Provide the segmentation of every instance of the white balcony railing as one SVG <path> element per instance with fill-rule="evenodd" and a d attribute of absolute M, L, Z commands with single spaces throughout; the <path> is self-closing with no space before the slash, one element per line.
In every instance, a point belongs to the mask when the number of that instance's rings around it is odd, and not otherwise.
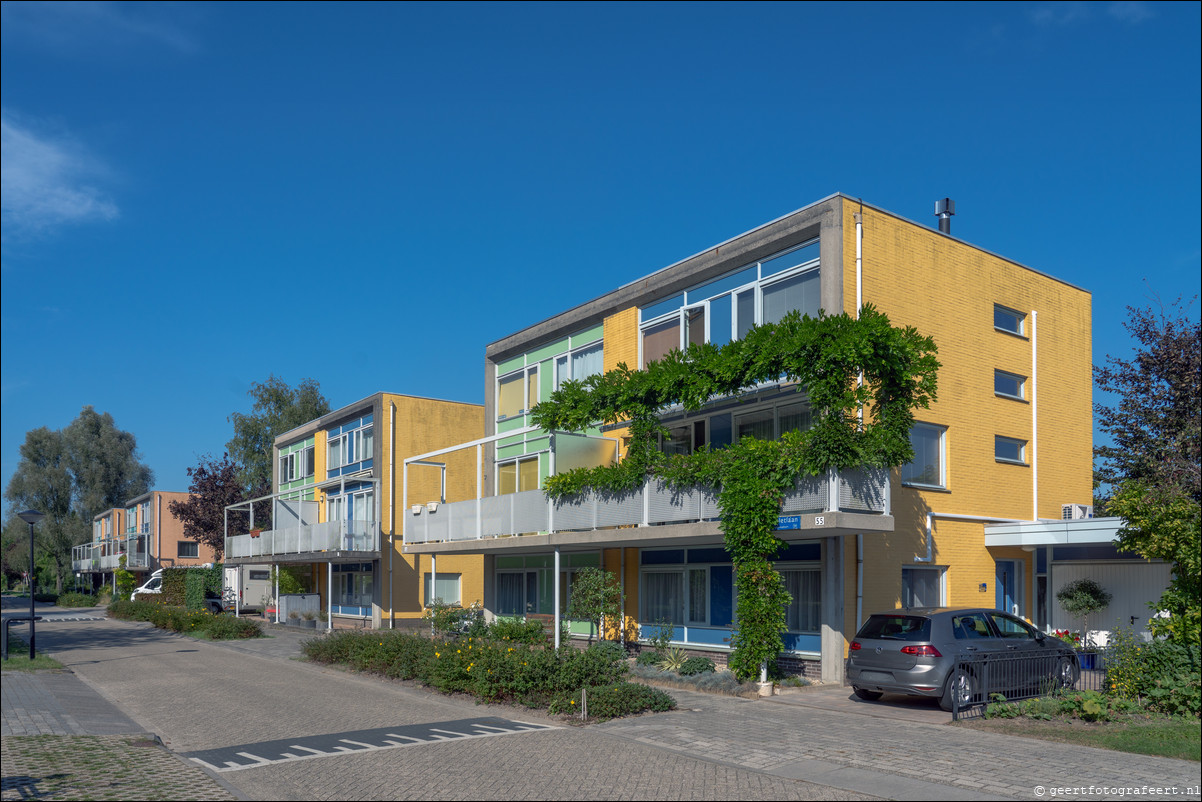
<path fill-rule="evenodd" d="M 641 489 L 622 494 L 590 493 L 556 502 L 547 498 L 541 489 L 444 504 L 431 510 L 424 506 L 406 511 L 405 540 L 410 544 L 457 541 L 534 533 L 604 529 L 633 526 L 645 526 L 715 520 L 720 516 L 714 493 L 702 488 L 674 492 L 655 480 L 649 480 Z M 886 470 L 857 470 L 800 480 L 782 502 L 781 515 L 828 511 L 889 514 L 889 488 Z"/>
<path fill-rule="evenodd" d="M 132 570 L 149 568 L 148 535 L 135 535 L 118 540 L 84 544 L 72 548 L 72 570 L 76 572 L 110 572 L 118 568 L 122 557 L 126 557 L 126 568 Z"/>
<path fill-rule="evenodd" d="M 336 551 L 379 552 L 379 525 L 374 521 L 335 521 L 262 531 L 259 535 L 248 534 L 225 537 L 225 556 L 230 559 Z"/>

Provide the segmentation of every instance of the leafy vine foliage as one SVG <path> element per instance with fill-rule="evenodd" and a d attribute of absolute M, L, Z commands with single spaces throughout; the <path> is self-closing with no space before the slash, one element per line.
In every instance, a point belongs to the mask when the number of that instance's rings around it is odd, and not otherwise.
<path fill-rule="evenodd" d="M 731 669 L 745 679 L 781 652 L 788 594 L 772 562 L 784 545 L 775 535 L 782 498 L 800 477 L 822 475 L 830 469 L 897 467 L 914 458 L 909 436 L 915 409 L 928 407 L 936 394 L 938 365 L 935 342 L 912 328 L 896 328 L 874 306 L 864 305 L 858 318 L 843 314 L 812 317 L 791 313 L 779 322 L 755 327 L 742 339 L 722 346 L 693 344 L 637 371 L 623 364 L 604 374 L 569 382 L 532 411 L 533 423 L 547 430 L 582 431 L 599 423 L 628 425 L 629 445 L 624 459 L 615 465 L 578 469 L 547 478 L 546 493 L 559 500 L 590 490 L 617 494 L 639 488 L 650 475 L 675 488 L 706 486 L 716 491 L 725 543 L 736 573 L 738 628 L 732 639 Z M 690 455 L 664 455 L 657 449 L 661 410 L 678 405 L 693 412 L 712 399 L 737 395 L 759 384 L 783 379 L 808 392 L 814 425 L 805 432 L 788 432 L 775 442 L 744 438 L 722 449 L 704 448 Z"/>

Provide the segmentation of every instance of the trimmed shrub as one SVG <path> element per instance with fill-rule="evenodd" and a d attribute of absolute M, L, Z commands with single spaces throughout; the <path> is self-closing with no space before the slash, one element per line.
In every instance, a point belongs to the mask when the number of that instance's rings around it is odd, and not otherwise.
<path fill-rule="evenodd" d="M 216 615 L 218 616 L 208 615 L 206 632 L 212 640 L 235 639 L 245 639 L 262 637 L 263 633 L 261 624 L 257 621 L 232 616 Z"/>
<path fill-rule="evenodd" d="M 703 657 L 696 656 L 687 658 L 682 662 L 676 672 L 682 676 L 689 676 L 716 671 L 716 664 L 710 659 Z"/>
<path fill-rule="evenodd" d="M 625 648 L 622 644 L 616 641 L 606 640 L 602 640 L 591 644 L 588 648 L 589 651 L 596 651 L 604 656 L 613 662 L 624 661 L 627 656 Z"/>
<path fill-rule="evenodd" d="M 589 718 L 604 720 L 647 712 L 662 712 L 675 709 L 675 700 L 662 690 L 635 683 L 621 682 L 611 685 L 587 688 L 587 710 Z M 548 712 L 570 714 L 582 711 L 583 695 L 580 690 L 572 694 L 555 698 Z"/>
<path fill-rule="evenodd" d="M 663 655 L 655 651 L 641 651 L 636 660 L 636 665 L 650 667 L 657 667 L 663 659 Z"/>
<path fill-rule="evenodd" d="M 488 626 L 487 637 L 496 640 L 530 644 L 545 644 L 548 640 L 542 624 L 536 620 L 529 621 L 521 619 L 497 619 Z"/>

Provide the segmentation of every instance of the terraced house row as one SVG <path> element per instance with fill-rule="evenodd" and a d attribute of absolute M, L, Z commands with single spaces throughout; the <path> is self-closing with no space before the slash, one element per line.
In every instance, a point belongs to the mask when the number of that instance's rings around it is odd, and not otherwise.
<path fill-rule="evenodd" d="M 940 351 L 939 397 L 912 428 L 915 461 L 892 471 L 854 470 L 799 481 L 781 505 L 778 536 L 789 544 L 777 563 L 791 595 L 784 661 L 793 670 L 838 681 L 848 641 L 868 613 L 903 606 L 964 605 L 1005 608 L 1046 629 L 1075 625 L 1055 604 L 1054 589 L 1080 574 L 1101 577 L 1116 598 L 1107 614 L 1136 624 L 1168 581 L 1168 568 L 1118 553 L 1112 545 L 1118 521 L 1092 518 L 1091 313 L 1089 292 L 934 229 L 842 195 L 833 195 L 486 345 L 483 406 L 384 392 L 338 410 L 276 439 L 275 493 L 246 507 L 273 510 L 272 529 L 229 532 L 224 556 L 228 565 L 293 565 L 336 622 L 342 618 L 385 629 L 412 624 L 432 598 L 465 605 L 478 601 L 491 616 L 564 615 L 577 570 L 596 565 L 616 574 L 626 594 L 622 636 L 647 639 L 667 622 L 680 645 L 722 660 L 736 626 L 733 567 L 723 545 L 715 499 L 705 489 L 675 493 L 650 480 L 638 492 L 551 502 L 541 488 L 553 473 L 622 460 L 624 428 L 619 424 L 577 433 L 543 431 L 532 425 L 530 411 L 563 383 L 624 365 L 639 367 L 691 342 L 723 344 L 791 311 L 855 313 L 867 303 L 935 340 Z M 804 387 L 771 381 L 731 397 L 713 398 L 700 411 L 666 410 L 661 448 L 673 454 L 722 447 L 744 437 L 770 438 L 809 426 L 811 413 Z M 573 632 L 586 633 L 590 624 L 571 621 Z"/>

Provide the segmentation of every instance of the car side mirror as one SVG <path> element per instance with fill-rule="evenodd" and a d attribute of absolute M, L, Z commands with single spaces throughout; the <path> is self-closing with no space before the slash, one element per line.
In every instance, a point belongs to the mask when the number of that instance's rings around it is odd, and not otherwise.
<path fill-rule="evenodd" d="M 1040 630 L 1036 630 L 1035 639 L 1039 642 L 1046 640 L 1046 634 Z"/>

